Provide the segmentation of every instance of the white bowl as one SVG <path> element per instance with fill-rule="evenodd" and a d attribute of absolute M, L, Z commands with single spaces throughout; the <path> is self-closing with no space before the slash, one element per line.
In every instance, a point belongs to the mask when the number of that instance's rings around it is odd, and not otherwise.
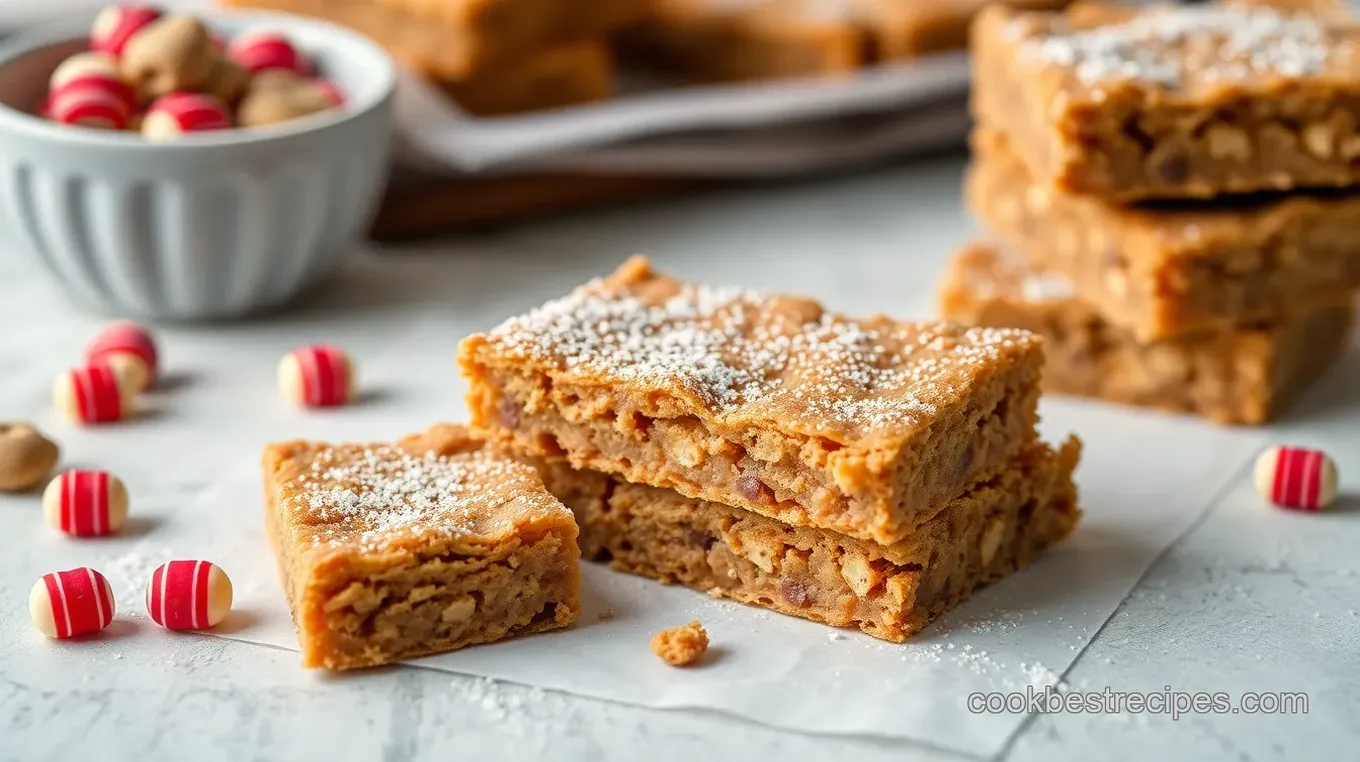
<path fill-rule="evenodd" d="M 0 43 L 0 222 L 10 237 L 18 239 L 78 304 L 119 316 L 169 320 L 204 320 L 237 317 L 279 306 L 323 278 L 366 232 L 386 181 L 391 141 L 391 105 L 397 70 L 385 52 L 367 39 L 335 25 L 281 14 L 218 12 L 201 15 L 213 30 L 231 35 L 259 27 L 279 31 L 305 50 L 348 99 L 344 108 L 267 128 L 202 133 L 171 142 L 150 142 L 133 132 L 112 132 L 60 125 L 35 117 L 49 75 L 59 62 L 84 47 L 90 19 L 71 20 L 27 32 Z"/>

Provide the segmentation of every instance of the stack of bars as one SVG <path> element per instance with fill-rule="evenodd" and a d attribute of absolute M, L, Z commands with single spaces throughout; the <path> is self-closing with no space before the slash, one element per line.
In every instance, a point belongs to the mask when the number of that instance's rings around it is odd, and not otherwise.
<path fill-rule="evenodd" d="M 575 513 L 583 556 L 612 562 L 613 568 L 900 642 L 982 586 L 1021 567 L 1072 530 L 1080 517 L 1072 476 L 1080 454 L 1075 438 L 1056 450 L 1038 439 L 1036 429 L 1043 342 L 1027 331 L 841 317 L 808 299 L 684 283 L 655 272 L 639 257 L 610 275 L 462 343 L 459 362 L 468 381 L 472 432 L 492 448 L 535 465 L 548 489 Z"/>
<path fill-rule="evenodd" d="M 356 29 L 385 47 L 410 70 L 444 90 L 463 110 L 476 115 L 504 115 L 595 102 L 612 96 L 616 85 L 615 63 L 606 38 L 610 33 L 638 22 L 646 14 L 650 0 L 344 0 L 224 0 L 228 5 L 290 12 L 317 17 Z"/>
<path fill-rule="evenodd" d="M 1262 424 L 1325 371 L 1346 345 L 1354 293 L 1360 286 L 1360 194 L 1360 30 L 1341 19 L 1248 6 L 1124 8 L 1082 4 L 1062 13 L 1027 13 L 992 7 L 974 26 L 974 161 L 967 179 L 967 201 L 992 236 L 956 255 L 941 291 L 944 316 L 971 325 L 1028 327 L 1047 339 L 1046 389 L 1201 415 L 1226 423 Z"/>

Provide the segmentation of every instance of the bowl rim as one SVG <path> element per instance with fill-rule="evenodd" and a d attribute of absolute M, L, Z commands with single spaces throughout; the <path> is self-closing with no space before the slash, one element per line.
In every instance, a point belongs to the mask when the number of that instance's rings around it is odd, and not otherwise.
<path fill-rule="evenodd" d="M 286 35 L 292 30 L 309 29 L 314 33 L 331 36 L 369 56 L 381 67 L 377 73 L 378 83 L 372 94 L 342 109 L 335 109 L 282 123 L 246 129 L 238 128 L 190 134 L 173 141 L 151 141 L 136 132 L 76 128 L 50 121 L 0 102 L 0 129 L 21 133 L 29 137 L 58 140 L 70 145 L 153 151 L 173 151 L 261 144 L 323 131 L 362 118 L 391 100 L 397 88 L 398 72 L 396 64 L 387 51 L 364 35 L 328 21 L 281 12 L 203 9 L 189 13 L 211 27 L 216 22 L 243 23 L 269 26 Z M 80 39 L 87 35 L 94 18 L 94 14 L 81 14 L 31 27 L 0 41 L 0 67 L 8 66 L 18 58 L 46 47 Z"/>

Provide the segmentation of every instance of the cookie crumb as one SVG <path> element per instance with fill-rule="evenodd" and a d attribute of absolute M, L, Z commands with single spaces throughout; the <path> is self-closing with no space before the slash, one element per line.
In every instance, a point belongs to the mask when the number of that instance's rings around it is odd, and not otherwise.
<path fill-rule="evenodd" d="M 653 636 L 650 649 L 670 666 L 681 667 L 690 665 L 699 660 L 708 649 L 709 641 L 707 634 L 699 621 L 692 621 L 685 625 L 660 631 Z"/>
<path fill-rule="evenodd" d="M 609 607 L 599 612 L 598 617 L 599 620 L 609 620 L 614 618 L 615 614 L 613 607 Z"/>

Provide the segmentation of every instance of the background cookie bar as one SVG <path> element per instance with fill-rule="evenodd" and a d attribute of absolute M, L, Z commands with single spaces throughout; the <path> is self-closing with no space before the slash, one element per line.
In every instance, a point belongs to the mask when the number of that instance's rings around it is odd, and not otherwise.
<path fill-rule="evenodd" d="M 1095 197 L 1056 190 L 1031 177 L 1015 146 L 995 131 L 979 130 L 973 138 L 975 160 L 966 181 L 969 206 L 1004 242 L 1018 246 L 1038 267 L 1068 276 L 1081 298 L 1099 308 L 1102 318 L 1146 341 L 1206 330 L 1226 330 L 1241 323 L 1271 319 L 1280 313 L 1343 300 L 1360 286 L 1360 194 L 1289 195 L 1284 197 L 1141 207 L 1118 207 Z"/>
<path fill-rule="evenodd" d="M 1360 179 L 1360 30 L 1339 20 L 1260 7 L 1162 6 L 1140 11 L 1122 6 L 1076 6 L 1067 14 L 1021 13 L 997 6 L 985 10 L 974 29 L 974 111 L 983 125 L 1006 132 L 1039 182 L 1116 199 L 1200 197 L 1314 186 L 1352 186 Z"/>
<path fill-rule="evenodd" d="M 970 487 L 906 539 L 886 546 L 807 527 L 792 527 L 745 510 L 683 496 L 673 491 L 631 484 L 604 474 L 574 470 L 564 464 L 536 461 L 550 490 L 574 510 L 581 525 L 583 556 L 608 561 L 617 570 L 684 585 L 714 595 L 841 627 L 856 627 L 877 638 L 900 642 L 970 596 L 973 590 L 1027 565 L 1035 556 L 1070 533 L 1080 518 L 1072 475 L 1081 451 L 1075 438 L 1057 452 L 1042 443 L 1031 443 L 998 473 Z"/>
<path fill-rule="evenodd" d="M 459 81 L 442 81 L 436 76 L 429 77 L 465 111 L 478 115 L 505 115 L 585 104 L 609 98 L 614 92 L 616 73 L 610 49 L 602 40 L 586 40 L 556 45 L 525 56 L 521 59 Z"/>
<path fill-rule="evenodd" d="M 297 441 L 268 446 L 263 457 L 267 523 L 298 632 L 304 666 L 342 670 L 371 666 L 567 626 L 580 614 L 577 532 L 571 513 L 548 493 L 531 467 L 485 452 L 458 427 L 445 426 L 392 444 L 326 444 Z"/>
<path fill-rule="evenodd" d="M 989 244 L 972 244 L 954 257 L 941 288 L 942 317 L 970 325 L 1005 326 L 1029 329 L 1046 338 L 1045 390 L 1201 415 L 1224 423 L 1257 424 L 1266 422 L 1329 367 L 1345 348 L 1353 310 L 1347 303 L 1306 308 L 1268 322 L 1217 332 L 1204 332 L 1146 343 L 1105 321 L 1094 308 L 1078 298 L 1066 278 L 1032 270 L 1020 257 Z"/>
<path fill-rule="evenodd" d="M 684 283 L 653 271 L 644 258 L 634 258 L 610 276 L 462 342 L 459 361 L 471 385 L 468 397 L 473 431 L 521 454 L 566 458 L 576 467 L 617 474 L 633 482 L 674 489 L 688 496 L 735 505 L 796 525 L 813 525 L 884 543 L 900 540 L 980 477 L 1001 465 L 1034 437 L 1042 343 L 1025 331 L 961 328 L 953 324 L 900 322 L 881 316 L 858 320 L 829 313 L 811 299 Z"/>

